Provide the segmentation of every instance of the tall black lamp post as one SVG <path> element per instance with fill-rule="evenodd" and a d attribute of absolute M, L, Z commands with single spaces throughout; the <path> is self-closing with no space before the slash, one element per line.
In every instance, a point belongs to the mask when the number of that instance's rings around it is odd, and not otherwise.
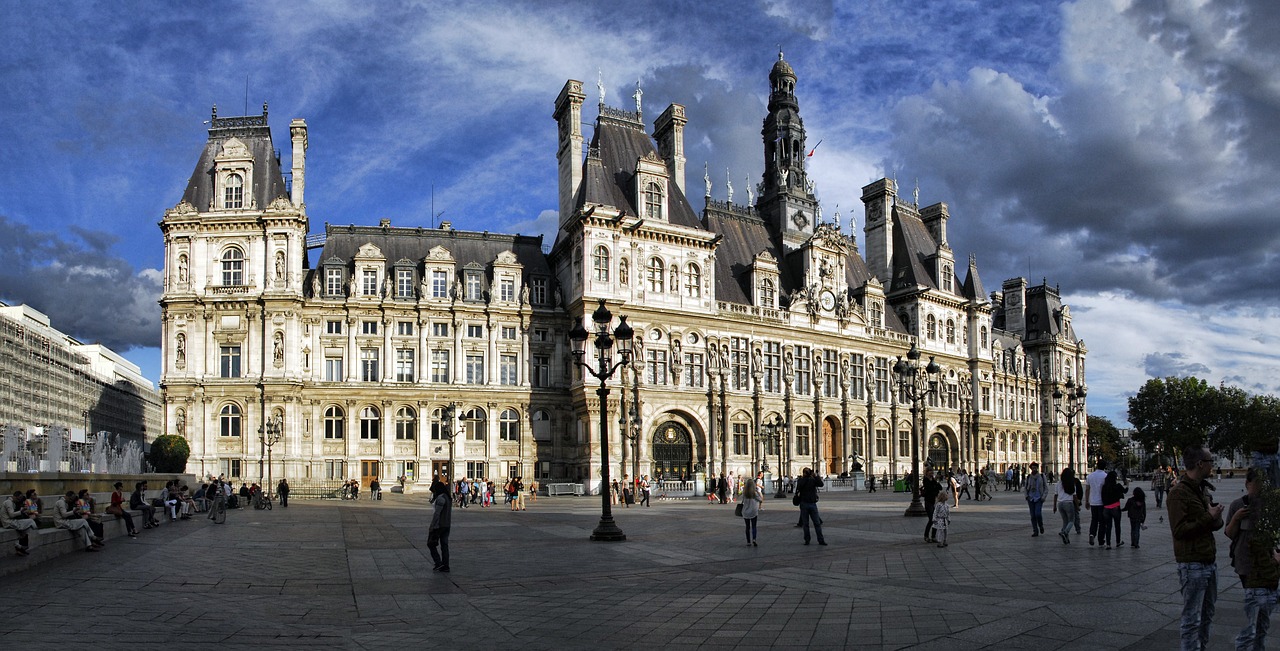
<path fill-rule="evenodd" d="M 269 500 L 272 495 L 273 486 L 272 467 L 272 450 L 274 445 L 281 440 L 283 433 L 282 418 L 279 414 L 268 419 L 259 427 L 258 431 L 262 445 L 266 452 L 267 458 L 267 476 L 265 490 Z"/>
<path fill-rule="evenodd" d="M 632 474 L 629 480 L 633 486 L 639 479 L 639 447 L 638 443 L 642 429 L 638 411 L 634 404 L 623 410 L 626 415 L 619 418 L 619 427 L 624 439 L 621 469 L 625 476 L 628 447 L 632 449 Z M 624 386 L 622 393 L 625 399 L 626 390 Z"/>
<path fill-rule="evenodd" d="M 455 426 L 456 410 L 454 404 L 449 404 L 441 409 L 440 428 L 440 434 L 449 441 L 449 453 L 447 471 L 445 481 L 451 488 L 455 479 L 455 443 L 460 429 Z"/>
<path fill-rule="evenodd" d="M 609 392 L 607 382 L 618 368 L 630 364 L 634 331 L 626 322 L 626 316 L 619 316 L 619 325 L 610 332 L 613 316 L 606 306 L 604 299 L 600 299 L 598 307 L 591 316 L 595 326 L 596 367 L 592 368 L 590 361 L 584 362 L 585 344 L 590 335 L 580 322 L 569 332 L 575 364 L 600 381 L 597 392 L 600 402 L 601 481 L 602 516 L 599 523 L 589 538 L 594 541 L 625 541 L 626 537 L 613 520 L 610 501 L 609 449 L 607 403 Z M 615 340 L 620 354 L 620 359 L 614 363 L 612 356 Z"/>
<path fill-rule="evenodd" d="M 912 479 L 911 484 L 912 500 L 904 515 L 918 517 L 927 515 L 920 499 L 920 468 L 919 464 L 920 442 L 920 430 L 927 428 L 927 422 L 925 402 L 928 396 L 937 394 L 939 386 L 938 380 L 941 370 L 931 355 L 928 364 L 923 367 L 920 363 L 921 354 L 914 343 L 904 359 L 899 356 L 893 370 L 897 381 L 899 394 L 911 404 L 910 411 L 912 415 Z"/>
<path fill-rule="evenodd" d="M 775 414 L 772 419 L 763 423 L 761 430 L 764 437 L 777 451 L 778 464 L 774 477 L 776 488 L 775 498 L 785 498 L 785 494 L 782 479 L 782 444 L 786 439 L 786 424 L 782 417 Z M 767 453 L 766 455 L 764 472 L 768 472 Z"/>
<path fill-rule="evenodd" d="M 1077 461 L 1075 446 L 1076 435 L 1075 428 L 1075 419 L 1085 410 L 1085 399 L 1088 391 L 1084 385 L 1077 386 L 1069 376 L 1064 385 L 1066 389 L 1065 393 L 1055 386 L 1052 396 L 1055 411 L 1066 418 L 1068 428 L 1069 466 L 1075 466 Z M 1066 405 L 1062 404 L 1065 397 Z"/>

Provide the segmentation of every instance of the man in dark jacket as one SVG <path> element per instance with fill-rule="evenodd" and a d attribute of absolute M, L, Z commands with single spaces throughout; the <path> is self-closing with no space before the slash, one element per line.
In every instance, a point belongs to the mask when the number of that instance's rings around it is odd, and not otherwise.
<path fill-rule="evenodd" d="M 824 485 L 822 480 L 813 473 L 812 469 L 806 467 L 796 486 L 796 494 L 798 498 L 805 545 L 810 545 L 810 520 L 813 525 L 819 545 L 826 546 L 817 507 L 818 497 L 818 489 Z"/>
<path fill-rule="evenodd" d="M 1167 505 L 1175 555 L 1184 603 L 1180 623 L 1182 649 L 1203 649 L 1207 647 L 1217 594 L 1216 551 L 1214 532 L 1223 527 L 1223 505 L 1212 503 L 1206 491 L 1213 488 L 1207 479 L 1213 469 L 1213 455 L 1205 446 L 1193 445 L 1183 450 L 1184 475 L 1169 491 Z"/>
<path fill-rule="evenodd" d="M 1246 495 L 1232 502 L 1227 511 L 1225 533 L 1232 540 L 1231 549 L 1232 566 L 1239 576 L 1245 595 L 1244 603 L 1246 622 L 1236 639 L 1237 649 L 1264 649 L 1266 636 L 1279 595 L 1277 589 L 1280 585 L 1280 554 L 1276 553 L 1268 536 L 1258 532 L 1265 478 L 1260 468 L 1250 468 L 1246 477 Z"/>
<path fill-rule="evenodd" d="M 433 570 L 446 573 L 450 571 L 449 564 L 449 535 L 451 527 L 451 514 L 453 504 L 449 485 L 438 480 L 431 483 L 430 490 L 432 497 L 433 515 L 429 527 L 427 545 L 434 562 Z"/>

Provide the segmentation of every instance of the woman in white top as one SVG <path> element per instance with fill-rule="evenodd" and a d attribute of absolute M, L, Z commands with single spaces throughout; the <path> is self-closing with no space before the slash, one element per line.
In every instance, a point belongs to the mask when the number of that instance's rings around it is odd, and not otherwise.
<path fill-rule="evenodd" d="M 759 513 L 764 503 L 760 492 L 754 481 L 749 481 L 744 483 L 741 493 L 742 516 L 744 520 L 747 542 L 748 546 L 756 546 L 757 522 Z"/>

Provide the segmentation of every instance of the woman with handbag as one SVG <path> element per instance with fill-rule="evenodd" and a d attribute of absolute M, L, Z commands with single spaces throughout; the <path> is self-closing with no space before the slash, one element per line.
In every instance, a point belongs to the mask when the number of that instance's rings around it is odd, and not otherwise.
<path fill-rule="evenodd" d="M 740 501 L 736 508 L 737 514 L 744 519 L 746 537 L 748 546 L 758 546 L 756 542 L 758 516 L 763 504 L 763 499 L 755 481 L 749 481 L 743 484 Z"/>

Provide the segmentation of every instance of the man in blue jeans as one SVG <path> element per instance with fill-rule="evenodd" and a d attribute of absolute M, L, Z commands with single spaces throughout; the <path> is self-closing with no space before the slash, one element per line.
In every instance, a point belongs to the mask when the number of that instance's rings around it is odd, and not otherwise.
<path fill-rule="evenodd" d="M 822 480 L 813 473 L 812 469 L 806 467 L 796 485 L 796 493 L 798 497 L 804 536 L 804 545 L 810 544 L 810 520 L 813 525 L 819 545 L 826 546 L 821 526 L 821 520 L 817 509 L 818 495 L 817 490 L 824 485 Z"/>
<path fill-rule="evenodd" d="M 1030 474 L 1026 480 L 1025 494 L 1029 507 L 1031 523 L 1033 531 L 1032 536 L 1036 537 L 1045 532 L 1042 514 L 1042 506 L 1048 492 L 1047 483 L 1044 475 L 1039 472 L 1039 464 L 1033 461 L 1030 465 Z"/>
<path fill-rule="evenodd" d="M 1183 450 L 1184 474 L 1168 493 L 1167 506 L 1182 594 L 1184 603 L 1180 622 L 1181 650 L 1198 650 L 1207 648 L 1217 595 L 1216 552 L 1214 532 L 1224 527 L 1222 515 L 1224 505 L 1212 503 L 1206 491 L 1213 488 L 1207 479 L 1213 469 L 1213 455 L 1207 448 L 1199 445 L 1192 445 Z"/>

